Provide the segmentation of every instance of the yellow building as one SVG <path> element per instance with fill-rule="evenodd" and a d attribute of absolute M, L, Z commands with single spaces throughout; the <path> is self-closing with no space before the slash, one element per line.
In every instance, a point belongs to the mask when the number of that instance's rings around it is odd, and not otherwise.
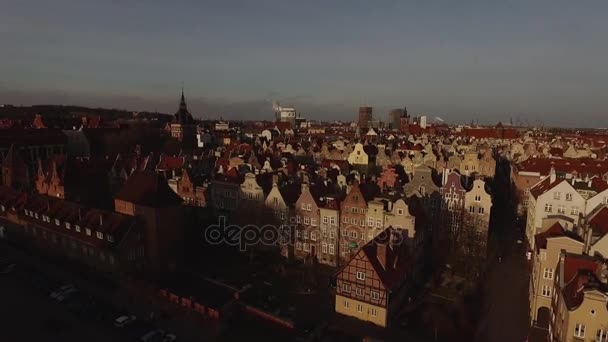
<path fill-rule="evenodd" d="M 549 340 L 558 342 L 583 341 L 606 342 L 608 338 L 608 270 L 606 261 L 599 258 L 566 253 L 561 253 L 554 286 L 555 292 L 552 301 L 551 323 L 549 327 Z"/>
<path fill-rule="evenodd" d="M 358 250 L 353 257 L 337 274 L 337 283 L 335 307 L 336 312 L 384 327 L 388 325 L 391 317 L 406 296 L 406 282 L 410 271 L 411 259 L 403 236 L 404 232 L 398 229 L 388 228 Z"/>

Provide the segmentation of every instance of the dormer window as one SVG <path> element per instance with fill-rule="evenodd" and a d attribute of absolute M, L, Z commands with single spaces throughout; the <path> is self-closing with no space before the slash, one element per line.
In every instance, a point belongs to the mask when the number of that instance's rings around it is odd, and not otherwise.
<path fill-rule="evenodd" d="M 0 205 L 0 210 L 3 212 L 6 210 L 4 205 Z"/>
<path fill-rule="evenodd" d="M 59 226 L 60 224 L 60 223 L 59 219 L 55 219 L 55 221 L 54 219 L 55 225 Z"/>
<path fill-rule="evenodd" d="M 79 225 L 75 225 L 75 231 L 77 232 L 81 232 L 81 227 Z"/>
<path fill-rule="evenodd" d="M 35 213 L 34 216 L 36 219 L 39 219 L 39 217 L 38 213 Z"/>
<path fill-rule="evenodd" d="M 107 235 L 106 237 L 108 242 L 114 242 L 114 239 L 112 235 L 108 234 Z"/>
<path fill-rule="evenodd" d="M 85 232 L 87 236 L 91 236 L 92 231 L 90 230 L 92 229 L 87 228 L 86 227 Z"/>
<path fill-rule="evenodd" d="M 71 226 L 69 222 L 65 222 L 65 228 L 67 229 L 71 229 Z"/>
<path fill-rule="evenodd" d="M 96 235 L 98 239 L 102 239 L 102 241 L 104 237 L 102 232 L 96 232 Z"/>

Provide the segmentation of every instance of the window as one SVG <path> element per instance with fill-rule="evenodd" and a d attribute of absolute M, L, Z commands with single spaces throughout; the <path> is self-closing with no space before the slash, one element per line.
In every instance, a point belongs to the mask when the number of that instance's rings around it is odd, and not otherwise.
<path fill-rule="evenodd" d="M 81 232 L 81 227 L 79 225 L 75 225 L 75 231 L 77 232 Z"/>
<path fill-rule="evenodd" d="M 553 279 L 553 275 L 554 271 L 552 268 L 545 268 L 543 273 L 543 277 L 546 279 Z"/>
<path fill-rule="evenodd" d="M 344 216 L 343 219 L 343 223 L 348 223 L 349 221 L 348 217 Z"/>
<path fill-rule="evenodd" d="M 307 204 L 307 211 L 310 211 L 308 212 L 312 211 L 312 207 L 311 204 Z"/>
<path fill-rule="evenodd" d="M 306 203 L 302 203 L 301 208 L 302 210 L 306 210 Z"/>
<path fill-rule="evenodd" d="M 316 231 L 311 231 L 310 234 L 310 238 L 312 241 L 316 241 L 317 237 Z"/>
<path fill-rule="evenodd" d="M 482 207 L 480 207 L 478 211 L 480 215 L 481 214 L 484 214 L 485 209 Z"/>
<path fill-rule="evenodd" d="M 370 311 L 371 316 L 375 316 L 373 317 L 377 316 L 377 309 L 373 308 L 371 308 Z"/>
<path fill-rule="evenodd" d="M 303 243 L 303 250 L 307 252 L 311 251 L 310 250 L 310 247 L 308 243 Z"/>
<path fill-rule="evenodd" d="M 551 287 L 546 285 L 543 285 L 542 292 L 542 296 L 549 297 L 551 297 Z"/>
<path fill-rule="evenodd" d="M 335 237 L 335 233 L 332 229 L 332 231 L 330 231 L 329 235 L 330 239 L 334 239 Z"/>
<path fill-rule="evenodd" d="M 314 218 L 312 218 L 310 219 L 311 223 L 309 223 L 313 226 L 316 226 L 317 224 L 316 219 Z"/>
<path fill-rule="evenodd" d="M 567 193 L 565 198 L 566 198 L 567 201 L 572 201 L 572 193 Z"/>
<path fill-rule="evenodd" d="M 378 300 L 379 298 L 379 292 L 375 291 L 371 291 L 371 299 Z"/>
<path fill-rule="evenodd" d="M 344 304 L 343 302 L 344 308 L 348 309 L 349 308 L 349 304 L 348 300 L 344 300 Z"/>
<path fill-rule="evenodd" d="M 470 213 L 474 213 L 475 211 L 475 207 L 471 206 L 470 205 L 469 211 Z"/>
<path fill-rule="evenodd" d="M 545 212 L 550 212 L 548 213 L 552 212 L 552 204 L 547 203 L 546 205 L 545 203 Z"/>
<path fill-rule="evenodd" d="M 420 186 L 419 189 L 420 194 L 423 196 L 426 194 L 425 189 L 425 187 L 424 186 Z"/>
<path fill-rule="evenodd" d="M 585 325 L 581 323 L 576 323 L 574 332 L 574 336 L 580 338 L 584 338 L 585 336 Z"/>
<path fill-rule="evenodd" d="M 382 220 L 380 219 L 376 219 L 376 227 L 381 228 L 382 226 Z"/>
<path fill-rule="evenodd" d="M 363 305 L 361 304 L 357 304 L 357 312 L 361 312 L 359 313 L 363 312 Z"/>
<path fill-rule="evenodd" d="M 606 330 L 598 329 L 596 335 L 596 342 L 608 342 L 608 330 Z"/>
<path fill-rule="evenodd" d="M 71 229 L 71 226 L 69 222 L 65 222 L 65 228 L 67 229 Z"/>
<path fill-rule="evenodd" d="M 481 202 L 481 196 L 480 195 L 476 195 L 475 197 L 475 201 L 477 202 Z"/>
<path fill-rule="evenodd" d="M 363 294 L 363 290 L 360 288 L 356 288 L 356 293 L 358 296 L 362 296 Z"/>
<path fill-rule="evenodd" d="M 322 253 L 327 253 L 327 245 L 328 244 L 324 243 L 322 245 Z"/>
<path fill-rule="evenodd" d="M 106 237 L 108 242 L 114 242 L 113 236 L 109 234 L 108 233 Z"/>
<path fill-rule="evenodd" d="M 353 230 L 353 231 L 350 232 L 350 234 L 351 238 L 357 238 L 357 232 Z"/>
<path fill-rule="evenodd" d="M 304 223 L 305 225 L 309 225 L 310 223 L 310 218 L 306 216 L 304 216 Z"/>
<path fill-rule="evenodd" d="M 329 244 L 329 253 L 330 255 L 334 255 L 335 250 L 334 249 L 334 244 Z"/>
<path fill-rule="evenodd" d="M 301 231 L 300 230 L 296 230 L 296 237 L 299 238 L 301 237 Z"/>
<path fill-rule="evenodd" d="M 328 224 L 328 220 L 329 221 L 327 216 L 323 216 L 322 221 L 324 224 Z"/>
<path fill-rule="evenodd" d="M 86 227 L 85 232 L 87 236 L 91 236 L 91 229 L 87 228 Z"/>
<path fill-rule="evenodd" d="M 403 215 L 404 212 L 403 209 L 398 209 L 398 215 Z"/>
<path fill-rule="evenodd" d="M 103 239 L 104 237 L 102 232 L 96 232 L 96 235 L 98 239 Z"/>
<path fill-rule="evenodd" d="M 349 284 L 343 284 L 343 291 L 346 292 L 350 292 L 351 290 L 351 288 Z"/>
<path fill-rule="evenodd" d="M 308 239 L 309 237 L 308 231 L 304 230 L 303 232 L 302 230 L 302 234 L 304 239 Z"/>
<path fill-rule="evenodd" d="M 560 200 L 561 196 L 561 193 L 559 192 L 555 192 L 554 195 L 554 199 L 556 200 Z"/>
<path fill-rule="evenodd" d="M 364 272 L 358 271 L 356 274 L 356 278 L 359 280 L 365 280 L 365 274 Z"/>
<path fill-rule="evenodd" d="M 333 216 L 331 217 L 330 218 L 330 224 L 332 225 L 336 225 L 336 218 L 337 217 Z"/>
<path fill-rule="evenodd" d="M 572 207 L 570 212 L 572 216 L 573 215 L 578 215 L 579 211 L 577 207 Z"/>
<path fill-rule="evenodd" d="M 374 223 L 374 219 L 372 218 L 368 218 L 368 226 L 373 227 Z"/>
<path fill-rule="evenodd" d="M 54 219 L 55 225 L 59 226 L 60 224 L 60 223 L 59 219 L 55 219 L 55 221 Z"/>
<path fill-rule="evenodd" d="M 296 242 L 296 250 L 300 250 L 302 249 L 302 245 L 301 242 Z"/>
<path fill-rule="evenodd" d="M 559 206 L 557 211 L 559 215 L 560 214 L 565 214 L 566 210 L 564 206 Z"/>

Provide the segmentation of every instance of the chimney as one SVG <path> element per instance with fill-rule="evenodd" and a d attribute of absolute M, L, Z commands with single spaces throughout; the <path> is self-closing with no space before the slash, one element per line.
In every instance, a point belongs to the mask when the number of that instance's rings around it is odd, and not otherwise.
<path fill-rule="evenodd" d="M 78 210 L 78 217 L 79 221 L 82 220 L 82 212 L 81 214 L 82 208 L 79 207 Z"/>
<path fill-rule="evenodd" d="M 552 167 L 551 166 L 550 175 L 550 184 L 553 184 L 556 180 L 556 173 L 554 168 Z"/>
<path fill-rule="evenodd" d="M 377 249 L 377 258 L 383 269 L 386 270 L 387 268 L 387 259 L 388 247 L 387 245 L 383 243 L 378 242 L 376 243 Z"/>
<path fill-rule="evenodd" d="M 99 218 L 99 225 L 102 226 L 103 226 L 103 215 L 104 214 L 100 213 Z"/>

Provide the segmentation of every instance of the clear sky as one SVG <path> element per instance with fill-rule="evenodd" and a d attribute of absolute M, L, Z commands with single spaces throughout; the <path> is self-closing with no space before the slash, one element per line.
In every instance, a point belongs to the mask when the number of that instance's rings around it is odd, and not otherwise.
<path fill-rule="evenodd" d="M 72 104 L 141 110 L 175 111 L 182 82 L 192 111 L 197 116 L 241 119 L 271 117 L 270 100 L 279 100 L 285 105 L 294 105 L 309 117 L 317 119 L 354 119 L 359 105 L 371 105 L 380 119 L 386 119 L 389 109 L 407 105 L 410 112 L 439 116 L 451 122 L 485 122 L 516 120 L 582 126 L 608 126 L 607 96 L 608 72 L 608 1 L 538 0 L 513 1 L 505 0 L 386 1 L 378 0 L 246 0 L 239 1 L 101 0 L 1 0 L 0 5 L 0 103 L 27 104 L 47 103 Z"/>

